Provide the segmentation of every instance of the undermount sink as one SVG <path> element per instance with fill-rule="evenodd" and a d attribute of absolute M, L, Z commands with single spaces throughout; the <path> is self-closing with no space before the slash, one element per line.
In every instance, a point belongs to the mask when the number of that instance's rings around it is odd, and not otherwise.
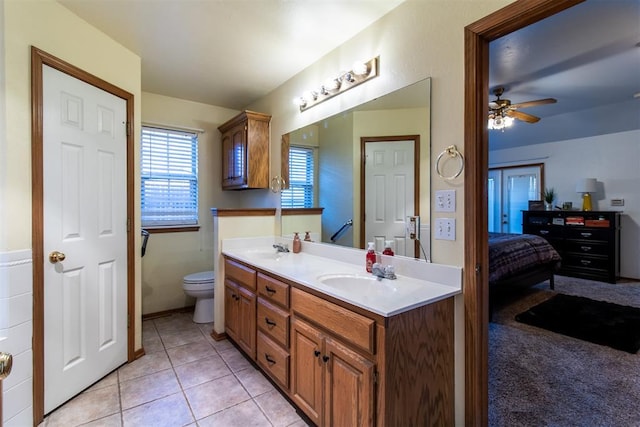
<path fill-rule="evenodd" d="M 324 285 L 332 288 L 344 290 L 348 289 L 360 292 L 371 293 L 379 293 L 384 294 L 397 291 L 393 283 L 393 282 L 387 279 L 381 279 L 373 275 L 359 274 L 325 274 L 317 277 L 317 280 Z"/>
<path fill-rule="evenodd" d="M 261 249 L 249 250 L 246 254 L 257 259 L 270 260 L 278 260 L 285 256 L 286 256 L 290 253 L 284 252 L 279 252 L 275 249 L 270 248 L 268 249 Z"/>

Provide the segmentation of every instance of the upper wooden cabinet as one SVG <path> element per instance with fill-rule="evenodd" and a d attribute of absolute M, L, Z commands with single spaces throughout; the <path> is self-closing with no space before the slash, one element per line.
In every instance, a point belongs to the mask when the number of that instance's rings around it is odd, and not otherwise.
<path fill-rule="evenodd" d="M 257 189 L 264 189 L 269 188 L 269 131 L 270 115 L 249 111 L 244 111 L 217 128 L 222 133 L 222 190 Z"/>

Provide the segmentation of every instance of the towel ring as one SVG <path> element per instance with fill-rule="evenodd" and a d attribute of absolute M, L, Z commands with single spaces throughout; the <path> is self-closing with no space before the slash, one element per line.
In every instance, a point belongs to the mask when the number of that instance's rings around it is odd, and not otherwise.
<path fill-rule="evenodd" d="M 282 191 L 286 186 L 286 182 L 284 178 L 277 175 L 272 178 L 271 183 L 271 190 L 273 193 L 277 193 Z"/>
<path fill-rule="evenodd" d="M 457 149 L 455 145 L 451 145 L 441 152 L 438 156 L 436 160 L 436 171 L 438 175 L 442 178 L 446 180 L 452 180 L 458 177 L 462 172 L 464 168 L 464 159 L 461 153 Z M 441 173 L 440 168 L 440 162 L 445 154 L 450 158 L 454 158 L 458 157 L 460 163 L 458 171 L 453 175 L 449 176 L 445 176 Z"/>

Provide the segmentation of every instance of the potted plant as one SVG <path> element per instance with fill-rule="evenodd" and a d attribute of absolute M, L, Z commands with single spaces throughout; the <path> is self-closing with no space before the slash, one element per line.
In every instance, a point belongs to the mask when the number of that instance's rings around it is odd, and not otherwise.
<path fill-rule="evenodd" d="M 545 209 L 548 210 L 552 210 L 553 208 L 553 201 L 554 201 L 556 197 L 556 193 L 554 188 L 553 187 L 551 188 L 545 188 L 544 192 L 543 193 L 543 199 L 545 203 Z"/>

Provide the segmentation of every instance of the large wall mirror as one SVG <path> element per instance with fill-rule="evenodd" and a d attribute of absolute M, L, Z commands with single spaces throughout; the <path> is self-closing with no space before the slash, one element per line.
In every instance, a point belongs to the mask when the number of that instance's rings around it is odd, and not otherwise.
<path fill-rule="evenodd" d="M 283 136 L 284 145 L 283 164 L 288 164 L 290 188 L 282 192 L 282 234 L 289 237 L 293 231 L 311 231 L 315 240 L 364 249 L 366 242 L 375 241 L 377 251 L 382 251 L 386 241 L 390 241 L 396 254 L 430 259 L 430 116 L 431 79 L 426 79 Z M 406 227 L 408 216 L 419 215 L 419 242 L 409 239 Z M 303 205 L 308 208 L 320 208 L 311 215 L 297 215 Z"/>

